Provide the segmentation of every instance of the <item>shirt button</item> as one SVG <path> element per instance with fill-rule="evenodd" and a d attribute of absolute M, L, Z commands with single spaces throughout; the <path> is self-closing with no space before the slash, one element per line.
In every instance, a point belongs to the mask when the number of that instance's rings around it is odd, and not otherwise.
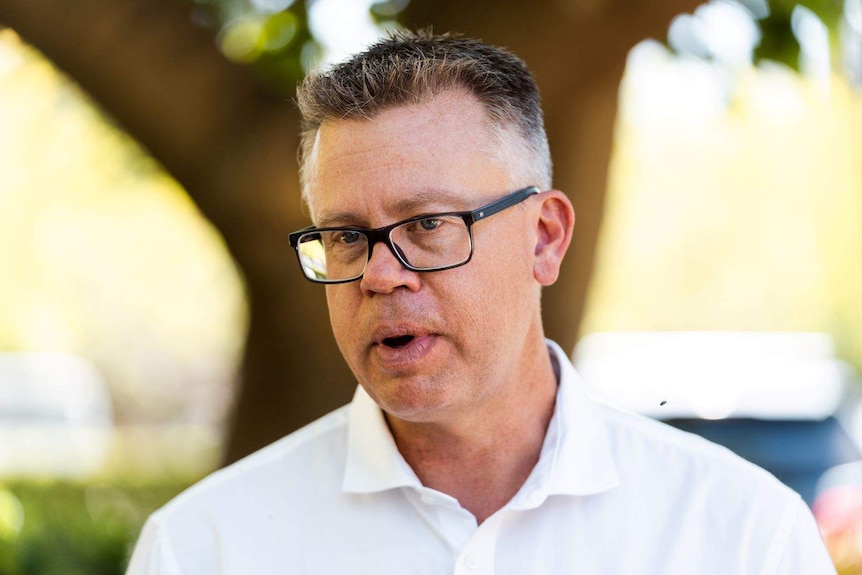
<path fill-rule="evenodd" d="M 479 559 L 474 555 L 466 555 L 464 562 L 467 568 L 471 570 L 476 569 L 479 565 Z"/>

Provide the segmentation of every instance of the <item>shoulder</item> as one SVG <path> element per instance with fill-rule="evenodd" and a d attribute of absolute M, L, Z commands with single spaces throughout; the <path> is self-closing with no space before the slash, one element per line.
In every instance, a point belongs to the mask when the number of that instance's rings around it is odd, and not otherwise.
<path fill-rule="evenodd" d="M 165 506 L 158 514 L 164 517 L 174 515 L 190 508 L 206 507 L 212 504 L 224 507 L 231 497 L 239 497 L 245 506 L 254 505 L 257 499 L 271 493 L 271 487 L 278 485 L 289 493 L 301 493 L 303 485 L 311 480 L 310 476 L 314 475 L 314 481 L 321 487 L 328 482 L 334 486 L 340 482 L 346 451 L 347 406 L 344 406 L 238 461 L 213 473 L 180 494 Z"/>
<path fill-rule="evenodd" d="M 346 451 L 347 405 L 231 465 L 213 473 L 177 496 L 148 519 L 135 547 L 128 573 L 213 573 L 229 570 L 226 565 L 247 562 L 262 540 L 287 534 L 290 528 L 298 528 L 297 517 L 302 506 L 334 497 L 340 491 Z M 279 543 L 270 540 L 268 548 L 279 549 Z"/>
<path fill-rule="evenodd" d="M 625 412 L 602 404 L 602 411 L 606 425 L 609 442 L 614 455 L 621 483 L 637 481 L 644 487 L 672 497 L 684 494 L 703 502 L 718 503 L 726 510 L 734 506 L 762 508 L 770 513 L 781 513 L 785 506 L 798 503 L 798 495 L 765 470 L 738 456 L 728 449 L 694 434 L 682 431 L 664 423 L 645 417 Z"/>
<path fill-rule="evenodd" d="M 700 470 L 730 475 L 754 476 L 765 481 L 779 483 L 771 474 L 742 458 L 726 448 L 692 433 L 682 431 L 670 425 L 648 417 L 624 411 L 600 402 L 600 408 L 605 422 L 609 440 L 619 463 L 622 467 L 644 471 L 655 468 L 657 473 L 664 473 L 663 468 L 694 473 Z"/>
<path fill-rule="evenodd" d="M 765 470 L 747 461 L 725 448 L 693 434 L 681 431 L 661 422 L 602 405 L 607 434 L 619 476 L 620 504 L 625 505 L 627 513 L 649 518 L 650 529 L 655 533 L 670 534 L 665 540 L 685 542 L 685 552 L 695 550 L 705 557 L 717 553 L 716 562 L 757 565 L 760 573 L 832 572 L 813 518 L 801 497 Z M 788 560 L 804 567 L 787 568 Z"/>

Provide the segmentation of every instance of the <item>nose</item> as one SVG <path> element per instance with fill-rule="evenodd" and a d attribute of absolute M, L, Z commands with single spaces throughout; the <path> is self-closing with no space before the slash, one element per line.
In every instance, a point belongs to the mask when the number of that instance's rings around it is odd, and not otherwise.
<path fill-rule="evenodd" d="M 370 246 L 370 256 L 365 268 L 364 274 L 360 281 L 360 287 L 367 296 L 374 293 L 385 294 L 392 293 L 397 287 L 405 287 L 412 291 L 417 291 L 420 286 L 419 273 L 406 269 L 392 251 L 398 249 L 394 244 L 391 248 L 383 241 L 379 241 Z"/>

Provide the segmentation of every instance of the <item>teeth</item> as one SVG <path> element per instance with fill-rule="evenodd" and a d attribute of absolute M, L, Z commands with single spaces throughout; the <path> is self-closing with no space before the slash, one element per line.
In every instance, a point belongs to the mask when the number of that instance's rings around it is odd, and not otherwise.
<path fill-rule="evenodd" d="M 415 336 L 409 335 L 405 335 L 396 337 L 386 338 L 381 342 L 388 347 L 398 348 L 402 347 L 409 343 Z"/>

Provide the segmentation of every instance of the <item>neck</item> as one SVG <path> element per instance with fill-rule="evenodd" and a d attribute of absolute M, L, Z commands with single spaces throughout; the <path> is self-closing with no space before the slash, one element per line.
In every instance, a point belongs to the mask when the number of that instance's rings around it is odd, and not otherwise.
<path fill-rule="evenodd" d="M 455 497 L 480 523 L 505 505 L 519 490 L 538 461 L 547 428 L 554 410 L 557 382 L 543 339 L 538 353 L 503 387 L 505 391 L 495 396 L 479 413 L 461 414 L 440 422 L 410 422 L 387 414 L 387 419 L 400 452 L 424 485 Z"/>

